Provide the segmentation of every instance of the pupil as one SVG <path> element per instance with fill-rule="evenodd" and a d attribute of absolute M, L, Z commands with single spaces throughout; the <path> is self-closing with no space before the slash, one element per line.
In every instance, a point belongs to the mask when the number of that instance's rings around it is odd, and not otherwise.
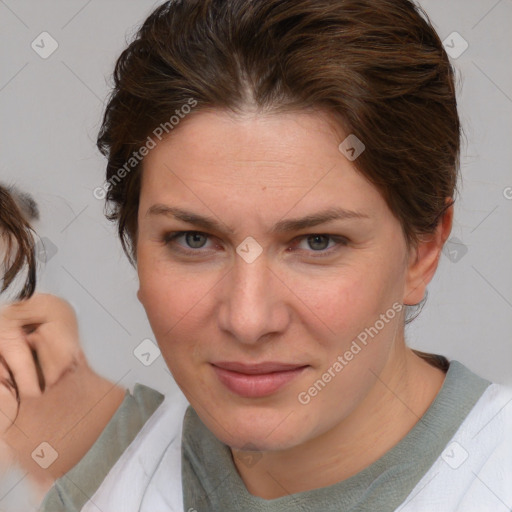
<path fill-rule="evenodd" d="M 202 245 L 200 242 L 199 245 L 193 245 L 197 243 L 197 237 L 201 238 L 203 235 L 196 233 L 190 233 L 188 234 L 187 235 L 187 242 L 190 246 L 194 248 L 198 248 L 202 247 L 203 244 L 204 246 L 204 240 Z"/>
<path fill-rule="evenodd" d="M 314 246 L 318 239 L 323 239 L 324 243 L 320 242 L 320 245 L 324 246 L 322 247 L 316 247 L 317 250 L 318 249 L 325 249 L 326 247 L 325 242 L 327 239 L 327 237 L 323 235 L 314 235 L 308 238 L 309 241 L 313 240 L 313 241 L 312 245 L 310 242 L 310 245 L 314 250 L 315 248 Z"/>

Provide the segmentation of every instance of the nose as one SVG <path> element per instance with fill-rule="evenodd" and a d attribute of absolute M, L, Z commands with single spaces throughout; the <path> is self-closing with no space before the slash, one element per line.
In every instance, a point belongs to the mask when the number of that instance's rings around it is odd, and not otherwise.
<path fill-rule="evenodd" d="M 236 257 L 232 271 L 228 273 L 223 282 L 221 302 L 219 310 L 218 319 L 220 329 L 231 334 L 238 342 L 249 345 L 258 343 L 262 338 L 271 334 L 277 334 L 285 332 L 289 321 L 290 314 L 287 305 L 286 287 L 269 266 L 264 252 L 254 261 L 249 263 L 239 256 Z"/>

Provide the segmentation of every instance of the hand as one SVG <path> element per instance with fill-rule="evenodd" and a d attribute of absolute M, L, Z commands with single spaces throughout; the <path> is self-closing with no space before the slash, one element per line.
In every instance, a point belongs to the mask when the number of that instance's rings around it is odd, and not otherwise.
<path fill-rule="evenodd" d="M 0 308 L 0 438 L 16 418 L 21 400 L 41 396 L 43 392 L 56 384 L 63 375 L 87 363 L 79 342 L 78 327 L 75 314 L 71 306 L 65 301 L 55 296 L 46 294 L 37 294 L 30 299 Z"/>
<path fill-rule="evenodd" d="M 73 467 L 91 447 L 123 400 L 125 391 L 97 374 L 89 367 L 80 345 L 76 316 L 70 305 L 65 301 L 52 295 L 38 294 L 25 301 L 0 308 L 0 357 L 4 359 L 0 367 L 0 442 L 4 441 L 12 450 L 19 464 L 41 485 L 48 487 L 57 478 Z M 58 458 L 45 470 L 35 463 L 32 454 L 42 442 L 48 442 L 58 454 Z"/>

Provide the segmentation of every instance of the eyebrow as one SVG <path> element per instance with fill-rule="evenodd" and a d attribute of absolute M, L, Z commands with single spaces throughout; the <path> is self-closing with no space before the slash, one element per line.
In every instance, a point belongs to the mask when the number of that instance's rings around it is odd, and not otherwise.
<path fill-rule="evenodd" d="M 336 220 L 363 219 L 369 218 L 368 214 L 336 207 L 332 207 L 300 218 L 281 220 L 276 223 L 270 230 L 271 233 L 282 233 L 291 232 L 313 227 L 321 224 Z M 219 232 L 226 231 L 232 234 L 234 233 L 234 229 L 227 226 L 211 217 L 204 216 L 181 208 L 160 204 L 155 204 L 148 209 L 146 216 L 161 215 L 178 219 L 184 222 L 195 225 L 204 229 Z"/>

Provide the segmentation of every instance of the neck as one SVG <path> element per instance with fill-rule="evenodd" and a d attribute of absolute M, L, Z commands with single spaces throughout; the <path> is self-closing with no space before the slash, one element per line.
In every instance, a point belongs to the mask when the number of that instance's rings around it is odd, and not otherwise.
<path fill-rule="evenodd" d="M 328 432 L 291 449 L 277 452 L 266 452 L 256 465 L 251 467 L 237 462 L 240 453 L 232 450 L 236 467 L 250 494 L 266 499 L 274 499 L 287 495 L 328 486 L 353 476 L 377 460 L 399 442 L 412 429 L 434 400 L 444 381 L 444 372 L 432 366 L 406 347 L 399 357 L 393 356 L 378 377 L 374 385 L 366 397 L 350 415 Z"/>

